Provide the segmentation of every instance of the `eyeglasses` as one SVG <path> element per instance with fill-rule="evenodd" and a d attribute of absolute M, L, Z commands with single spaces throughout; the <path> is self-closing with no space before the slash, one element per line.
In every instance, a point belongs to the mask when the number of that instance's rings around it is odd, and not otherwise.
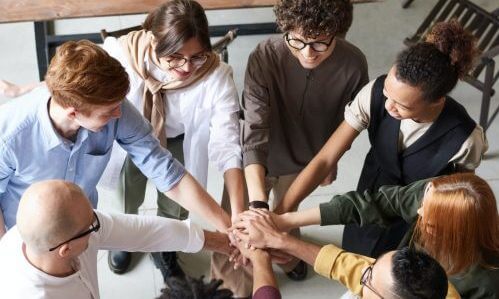
<path fill-rule="evenodd" d="M 171 57 L 167 58 L 167 62 L 170 68 L 178 68 L 183 66 L 188 62 L 189 62 L 193 64 L 193 66 L 197 67 L 201 66 L 206 62 L 208 58 L 208 54 L 203 54 L 201 55 L 197 55 L 190 58 L 189 59 L 185 57 L 169 56 Z"/>
<path fill-rule="evenodd" d="M 324 52 L 328 50 L 334 39 L 334 35 L 333 38 L 332 36 L 329 42 L 318 41 L 310 42 L 306 42 L 300 39 L 294 38 L 290 38 L 289 33 L 285 33 L 284 37 L 289 46 L 297 50 L 301 50 L 305 48 L 307 45 L 311 47 L 314 51 L 319 52 Z"/>
<path fill-rule="evenodd" d="M 374 266 L 374 265 L 375 264 L 371 265 L 364 271 L 360 280 L 360 284 L 370 290 L 379 297 L 379 298 L 384 299 L 384 297 L 370 285 L 370 283 L 372 279 L 372 270 Z"/>
<path fill-rule="evenodd" d="M 100 227 L 100 222 L 95 212 L 93 212 L 93 214 L 95 218 L 94 222 L 90 225 L 89 229 L 83 232 L 78 234 L 70 239 L 60 243 L 60 244 L 49 249 L 49 251 L 52 251 L 56 249 L 64 244 L 68 243 L 72 241 L 83 237 L 93 232 L 95 232 L 99 231 Z"/>

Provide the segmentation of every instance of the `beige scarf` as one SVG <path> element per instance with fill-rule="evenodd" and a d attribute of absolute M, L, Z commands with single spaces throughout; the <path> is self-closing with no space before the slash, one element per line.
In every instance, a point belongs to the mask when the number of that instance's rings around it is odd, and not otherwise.
<path fill-rule="evenodd" d="M 208 53 L 208 60 L 189 77 L 184 81 L 176 80 L 168 82 L 160 82 L 151 76 L 146 69 L 145 62 L 146 57 L 159 68 L 161 64 L 153 48 L 153 34 L 149 31 L 141 30 L 132 32 L 119 38 L 120 43 L 125 52 L 128 57 L 130 64 L 137 74 L 144 80 L 143 109 L 143 114 L 145 118 L 149 120 L 153 128 L 154 135 L 158 138 L 162 146 L 166 148 L 165 115 L 165 102 L 163 99 L 164 91 L 178 89 L 186 87 L 196 82 L 217 68 L 220 62 L 219 56 L 213 52 Z"/>

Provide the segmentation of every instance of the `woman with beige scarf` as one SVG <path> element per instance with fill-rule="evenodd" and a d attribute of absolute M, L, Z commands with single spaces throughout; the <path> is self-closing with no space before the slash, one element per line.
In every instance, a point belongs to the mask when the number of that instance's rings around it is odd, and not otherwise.
<path fill-rule="evenodd" d="M 143 25 L 143 30 L 132 32 L 118 39 L 111 37 L 105 39 L 104 48 L 109 54 L 119 60 L 125 68 L 130 78 L 130 90 L 127 97 L 143 114 L 151 123 L 158 139 L 177 159 L 184 163 L 188 171 L 206 188 L 208 161 L 212 162 L 224 174 L 225 186 L 224 195 L 230 198 L 230 211 L 234 216 L 243 211 L 243 176 L 241 168 L 241 152 L 239 136 L 239 106 L 237 92 L 232 76 L 232 68 L 219 60 L 219 56 L 213 52 L 209 38 L 207 18 L 201 5 L 194 1 L 186 0 L 173 0 L 166 3 L 148 15 Z M 119 147 L 115 147 L 107 173 L 108 184 L 113 182 L 112 178 L 119 178 L 125 213 L 136 214 L 144 199 L 147 179 Z M 155 253 L 152 258 L 164 277 L 183 273 L 176 261 L 176 253 Z M 158 215 L 170 218 L 181 219 L 187 218 L 188 212 L 158 191 Z M 120 252 L 111 252 L 109 256 L 109 265 L 115 273 L 125 273 L 130 261 L 130 253 Z"/>

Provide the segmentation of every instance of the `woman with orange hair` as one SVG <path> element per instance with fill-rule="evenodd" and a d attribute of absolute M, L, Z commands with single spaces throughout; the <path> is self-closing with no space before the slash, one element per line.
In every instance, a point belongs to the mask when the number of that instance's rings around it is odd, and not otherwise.
<path fill-rule="evenodd" d="M 297 227 L 315 224 L 325 225 L 346 224 L 356 224 L 363 226 L 370 224 L 377 224 L 385 227 L 390 225 L 400 216 L 412 226 L 398 247 L 415 246 L 425 251 L 439 261 L 446 271 L 451 282 L 463 298 L 498 298 L 499 294 L 499 223 L 497 205 L 493 192 L 487 182 L 472 173 L 460 173 L 456 174 L 418 181 L 406 186 L 384 186 L 375 192 L 365 191 L 364 193 L 353 191 L 333 197 L 329 202 L 321 204 L 318 208 L 272 216 L 277 226 L 282 230 L 290 230 Z M 242 215 L 251 215 L 252 210 Z"/>

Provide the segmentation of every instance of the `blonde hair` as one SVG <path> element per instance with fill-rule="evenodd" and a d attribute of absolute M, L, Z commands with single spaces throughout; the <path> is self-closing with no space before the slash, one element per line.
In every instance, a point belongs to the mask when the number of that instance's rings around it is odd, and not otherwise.
<path fill-rule="evenodd" d="M 431 196 L 426 196 L 423 203 L 423 216 L 418 219 L 415 234 L 415 241 L 420 245 L 431 255 L 438 260 L 450 275 L 461 273 L 468 270 L 472 265 L 479 264 L 485 267 L 491 267 L 484 258 L 488 254 L 497 255 L 499 251 L 499 227 L 496 200 L 490 187 L 485 180 L 471 173 L 461 173 L 437 178 L 432 181 L 432 191 Z"/>
<path fill-rule="evenodd" d="M 49 66 L 45 79 L 53 100 L 63 107 L 74 107 L 78 109 L 85 110 L 90 106 L 95 105 L 105 105 L 114 103 L 123 100 L 128 92 L 129 88 L 129 80 L 128 75 L 125 70 L 117 60 L 113 58 L 103 49 L 89 41 L 85 40 L 67 42 L 59 47 Z"/>

